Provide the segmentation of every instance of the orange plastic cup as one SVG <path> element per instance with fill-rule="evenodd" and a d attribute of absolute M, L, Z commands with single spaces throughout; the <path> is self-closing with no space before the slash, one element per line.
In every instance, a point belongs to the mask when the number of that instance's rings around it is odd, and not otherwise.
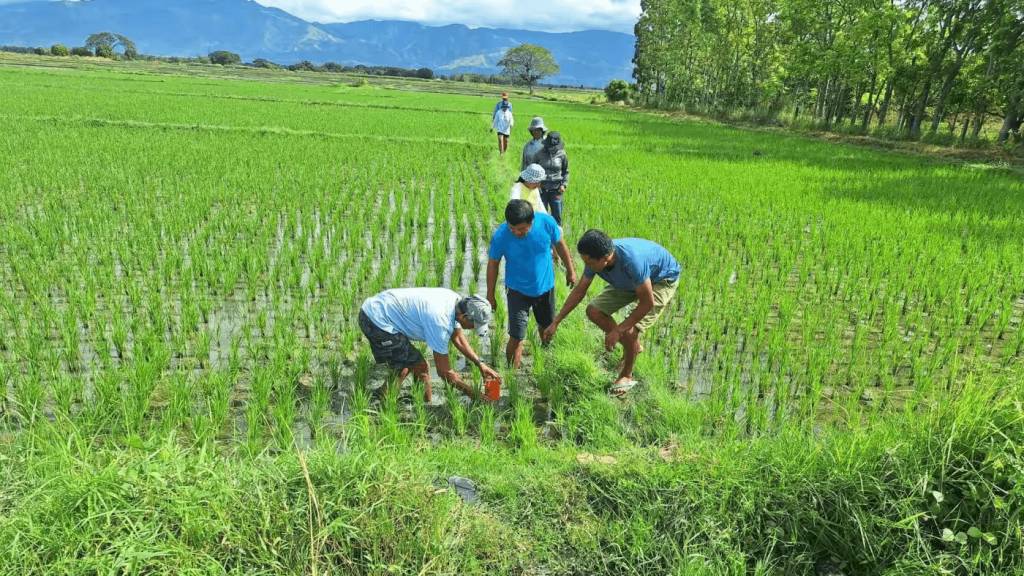
<path fill-rule="evenodd" d="M 501 382 L 498 380 L 488 380 L 485 384 L 485 397 L 491 400 L 499 400 L 501 393 Z"/>

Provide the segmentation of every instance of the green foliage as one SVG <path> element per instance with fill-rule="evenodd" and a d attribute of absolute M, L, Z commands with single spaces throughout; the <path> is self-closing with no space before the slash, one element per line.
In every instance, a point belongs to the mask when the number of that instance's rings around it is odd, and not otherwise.
<path fill-rule="evenodd" d="M 253 61 L 252 65 L 257 68 L 276 69 L 280 68 L 280 66 L 274 63 L 267 60 L 260 58 L 258 58 Z"/>
<path fill-rule="evenodd" d="M 51 55 L 51 51 L 43 47 L 38 47 L 33 51 L 38 55 L 44 55 L 48 56 Z"/>
<path fill-rule="evenodd" d="M 54 56 L 69 56 L 70 52 L 67 47 L 61 44 L 54 44 L 50 49 L 51 54 Z"/>
<path fill-rule="evenodd" d="M 106 46 L 112 54 L 115 48 L 120 47 L 126 53 L 130 52 L 137 55 L 137 49 L 133 41 L 117 33 L 105 32 L 100 32 L 89 36 L 86 41 L 85 46 L 94 51 L 99 55 L 102 46 Z"/>
<path fill-rule="evenodd" d="M 94 56 L 93 52 L 87 47 L 73 47 L 71 50 L 71 54 L 77 56 Z"/>
<path fill-rule="evenodd" d="M 11 573 L 171 573 L 764 574 L 814 574 L 817 563 L 834 557 L 846 574 L 1021 574 L 1021 314 L 1024 187 L 1013 172 L 618 110 L 539 100 L 530 105 L 585 155 L 565 214 L 570 247 L 587 227 L 656 240 L 676 255 L 684 270 L 676 296 L 644 339 L 635 374 L 640 383 L 624 400 L 605 396 L 619 360 L 579 309 L 565 319 L 549 349 L 540 346 L 532 326 L 522 370 L 503 370 L 503 397 L 496 405 L 473 402 L 435 379 L 431 404 L 411 382 L 380 403 L 369 392 L 394 376 L 375 362 L 355 320 L 364 298 L 390 286 L 446 284 L 463 294 L 481 290 L 489 237 L 499 222 L 519 158 L 496 156 L 480 108 L 487 86 L 430 84 L 472 95 L 423 93 L 423 82 L 372 78 L 375 86 L 415 85 L 416 91 L 351 89 L 352 79 L 241 68 L 168 68 L 69 61 L 47 62 L 63 69 L 0 67 L 0 147 L 10 151 L 10 170 L 0 171 L 0 389 L 1 564 Z M 490 341 L 471 340 L 477 353 L 503 357 L 507 315 L 501 298 Z M 453 474 L 473 479 L 484 505 L 463 504 L 445 482 Z M 568 293 L 558 269 L 557 301 Z"/>
<path fill-rule="evenodd" d="M 542 47 L 530 44 L 523 44 L 506 51 L 503 57 L 497 64 L 502 70 L 502 75 L 519 78 L 528 85 L 532 94 L 534 84 L 540 80 L 558 73 L 560 69 L 549 51 Z"/>
<path fill-rule="evenodd" d="M 221 50 L 210 53 L 209 56 L 210 62 L 214 64 L 227 65 L 236 65 L 241 64 L 241 57 L 237 54 L 228 51 Z"/>
<path fill-rule="evenodd" d="M 101 44 L 95 48 L 95 54 L 97 57 L 108 58 L 113 58 L 114 54 L 113 50 L 110 45 L 105 44 Z"/>
<path fill-rule="evenodd" d="M 898 2 L 882 5 L 865 0 L 851 2 L 787 0 L 771 3 L 748 3 L 735 6 L 689 0 L 645 0 L 635 29 L 634 77 L 643 99 L 651 106 L 672 107 L 729 118 L 741 110 L 762 122 L 790 114 L 793 122 L 807 117 L 827 130 L 867 134 L 875 127 L 895 131 L 911 139 L 942 131 L 958 142 L 978 137 L 993 119 L 1003 124 L 991 132 L 1002 142 L 1024 113 L 1024 85 L 1018 81 L 1024 58 L 1024 19 L 1015 3 L 1007 0 L 968 2 Z"/>
<path fill-rule="evenodd" d="M 625 101 L 629 98 L 631 90 L 629 83 L 623 80 L 613 79 L 609 83 L 604 90 L 606 96 L 609 102 Z"/>
<path fill-rule="evenodd" d="M 304 60 L 297 63 L 288 66 L 287 69 L 291 71 L 303 71 L 314 72 L 318 70 L 315 65 L 309 61 Z"/>

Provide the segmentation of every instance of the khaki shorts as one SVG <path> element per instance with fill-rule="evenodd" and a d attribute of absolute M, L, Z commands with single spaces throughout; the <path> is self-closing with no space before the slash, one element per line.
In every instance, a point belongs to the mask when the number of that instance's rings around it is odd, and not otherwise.
<path fill-rule="evenodd" d="M 635 325 L 640 332 L 648 330 L 656 321 L 664 309 L 675 295 L 679 280 L 665 281 L 653 284 L 654 302 L 654 308 Z M 589 304 L 609 316 L 613 316 L 614 313 L 637 300 L 637 294 L 633 291 L 616 289 L 609 285 L 597 296 Z"/>

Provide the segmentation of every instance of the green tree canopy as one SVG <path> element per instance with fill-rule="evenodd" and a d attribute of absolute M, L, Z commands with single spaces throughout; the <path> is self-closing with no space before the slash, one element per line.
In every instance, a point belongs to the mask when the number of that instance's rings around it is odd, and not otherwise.
<path fill-rule="evenodd" d="M 239 64 L 241 63 L 241 59 L 239 55 L 225 50 L 219 50 L 209 54 L 210 63 L 224 65 Z"/>
<path fill-rule="evenodd" d="M 119 34 L 108 32 L 106 31 L 90 35 L 87 39 L 85 46 L 90 49 L 95 51 L 102 46 L 107 46 L 112 50 L 120 46 L 126 53 L 137 54 L 137 49 L 133 41 Z"/>
<path fill-rule="evenodd" d="M 517 47 L 509 49 L 498 63 L 503 75 L 519 78 L 528 85 L 531 93 L 535 83 L 544 78 L 558 73 L 560 68 L 553 58 L 549 50 L 542 47 L 530 44 L 523 44 Z"/>
<path fill-rule="evenodd" d="M 629 98 L 630 92 L 630 87 L 629 83 L 623 80 L 613 79 L 608 84 L 605 89 L 606 96 L 610 102 L 625 101 Z"/>
<path fill-rule="evenodd" d="M 634 76 L 640 99 L 652 105 L 672 105 L 699 112 L 725 115 L 741 110 L 771 120 L 788 108 L 794 122 L 804 119 L 824 128 L 870 132 L 872 123 L 883 133 L 946 139 L 977 137 L 993 117 L 1004 119 L 998 138 L 1005 141 L 1024 122 L 1024 4 L 1019 0 L 726 0 L 640 0 L 641 13 L 635 28 Z"/>

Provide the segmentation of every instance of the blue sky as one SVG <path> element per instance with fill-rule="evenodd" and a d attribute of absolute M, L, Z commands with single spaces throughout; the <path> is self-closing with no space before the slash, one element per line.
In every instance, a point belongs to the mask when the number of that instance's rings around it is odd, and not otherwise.
<path fill-rule="evenodd" d="M 640 13 L 640 0 L 467 0 L 256 0 L 260 4 L 281 9 L 308 21 L 331 23 L 373 19 L 414 21 L 429 25 L 463 24 L 472 28 L 483 27 L 520 29 L 550 32 L 566 32 L 592 29 L 609 30 L 632 34 L 634 25 Z M 47 0 L 0 0 L 1 4 Z M 159 2 L 163 0 L 137 0 Z"/>
<path fill-rule="evenodd" d="M 591 29 L 610 30 L 632 34 L 634 25 L 640 12 L 640 0 L 362 0 L 257 0 L 261 4 L 279 8 L 309 21 L 329 22 L 346 22 L 370 19 L 384 19 L 413 21 L 431 25 L 462 24 L 472 27 L 496 27 L 554 32 L 564 32 Z"/>

